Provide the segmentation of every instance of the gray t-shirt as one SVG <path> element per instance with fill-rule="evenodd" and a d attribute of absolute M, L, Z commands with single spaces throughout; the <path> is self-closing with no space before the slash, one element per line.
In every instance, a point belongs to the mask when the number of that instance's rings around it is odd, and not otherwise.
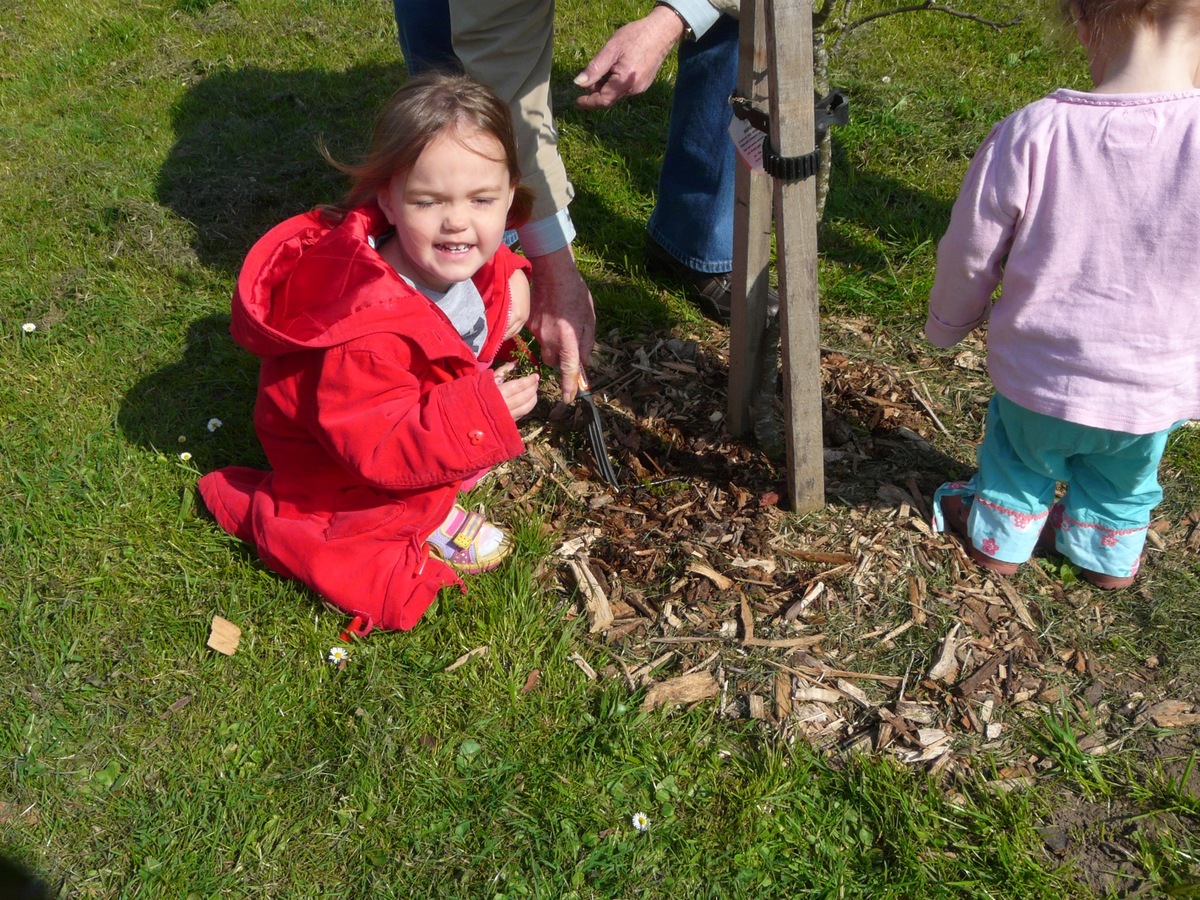
<path fill-rule="evenodd" d="M 445 293 L 417 284 L 413 284 L 414 288 L 429 298 L 445 313 L 472 351 L 478 356 L 487 337 L 487 326 L 483 299 L 472 280 L 452 284 Z"/>
<path fill-rule="evenodd" d="M 451 284 L 448 290 L 443 292 L 418 284 L 402 274 L 400 276 L 405 282 L 431 300 L 448 318 L 473 353 L 478 356 L 488 335 L 483 298 L 472 280 Z M 395 236 L 393 231 L 370 240 L 371 246 L 377 250 Z"/>

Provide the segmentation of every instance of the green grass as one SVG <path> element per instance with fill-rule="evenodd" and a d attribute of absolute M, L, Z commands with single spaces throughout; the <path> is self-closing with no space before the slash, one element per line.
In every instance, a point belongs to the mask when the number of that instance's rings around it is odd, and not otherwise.
<path fill-rule="evenodd" d="M 282 217 L 337 197 L 341 184 L 313 149 L 319 136 L 341 157 L 360 147 L 377 106 L 403 76 L 389 5 L 376 0 L 63 4 L 14 0 L 0 17 L 0 690 L 0 850 L 22 857 L 79 898 L 240 897 L 984 897 L 1086 896 L 1086 887 L 1044 852 L 1036 829 L 1051 800 L 1041 792 L 992 795 L 970 780 L 952 793 L 887 761 L 826 756 L 704 706 L 687 713 L 644 712 L 619 677 L 590 682 L 570 658 L 580 653 L 602 674 L 611 651 L 589 639 L 542 574 L 552 545 L 537 518 L 518 524 L 518 560 L 440 599 L 412 633 L 371 636 L 340 671 L 325 660 L 346 620 L 274 575 L 197 511 L 196 475 L 222 465 L 263 463 L 250 423 L 256 367 L 228 338 L 228 296 L 249 243 Z M 935 247 L 968 156 L 994 120 L 1058 83 L 1079 83 L 1079 54 L 1052 46 L 1030 3 L 1025 24 L 1002 33 L 933 13 L 888 18 L 857 32 L 834 61 L 834 82 L 852 98 L 852 124 L 837 132 L 834 180 L 822 236 L 823 312 L 865 316 L 897 335 L 913 337 L 922 317 Z M 555 87 L 564 152 L 578 189 L 579 254 L 601 310 L 601 337 L 703 327 L 678 295 L 646 279 L 639 250 L 661 151 L 672 66 L 648 95 L 596 116 L 570 110 L 570 78 L 638 4 L 561 2 Z M 1137 789 L 1148 806 L 1180 818 L 1182 828 L 1141 833 L 1145 870 L 1164 887 L 1194 879 L 1196 801 L 1184 776 L 1081 758 L 1070 720 L 1046 720 L 1040 738 L 1060 756 L 1067 790 Z M 1151 604 L 1129 603 L 1113 652 L 1162 656 L 1179 676 L 1199 680 L 1195 565 L 1156 573 Z M 1196 506 L 1197 438 L 1193 431 L 1172 443 L 1169 508 Z M 239 653 L 225 658 L 204 648 L 214 613 L 244 628 Z M 455 658 L 485 644 L 488 652 L 447 673 Z M 629 818 L 641 810 L 653 824 L 639 834 Z"/>

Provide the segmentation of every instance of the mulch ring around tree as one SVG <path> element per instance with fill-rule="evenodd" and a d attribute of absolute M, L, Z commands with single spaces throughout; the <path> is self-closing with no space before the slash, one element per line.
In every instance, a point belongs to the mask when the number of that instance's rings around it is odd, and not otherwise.
<path fill-rule="evenodd" d="M 826 330 L 846 338 L 847 349 L 822 349 L 821 365 L 826 507 L 802 518 L 787 513 L 786 468 L 747 439 L 732 439 L 725 428 L 728 334 L 646 337 L 643 342 L 598 347 L 590 373 L 621 487 L 614 490 L 599 477 L 586 440 L 582 410 L 558 407 L 523 427 L 529 453 L 499 470 L 499 484 L 517 508 L 552 516 L 548 527 L 562 538 L 547 576 L 573 616 L 585 618 L 591 658 L 612 660 L 597 671 L 579 654 L 581 677 L 621 680 L 631 693 L 644 692 L 642 706 L 715 704 L 721 715 L 760 720 L 783 740 L 804 739 L 835 762 L 858 750 L 886 755 L 939 776 L 950 793 L 961 776 L 978 771 L 995 790 L 1019 789 L 1054 767 L 1053 759 L 1031 752 L 1024 721 L 1069 716 L 1080 752 L 1096 755 L 1118 749 L 1144 728 L 1166 729 L 1200 724 L 1195 685 L 1176 698 L 1157 682 L 1156 659 L 1116 667 L 1092 648 L 1113 617 L 1099 592 L 1057 578 L 1054 568 L 1030 563 L 1013 580 L 982 571 L 970 562 L 955 539 L 931 530 L 929 500 L 941 481 L 970 474 L 975 447 L 946 427 L 978 437 L 990 386 L 982 366 L 982 344 L 961 351 L 947 379 L 944 364 L 888 342 L 867 320 L 826 320 Z M 1177 522 L 1155 522 L 1148 553 L 1200 542 L 1200 512 Z M 1082 639 L 1062 641 L 1063 630 L 1047 628 L 1044 607 L 1071 616 Z M 951 383 L 931 393 L 925 374 Z M 904 359 L 904 373 L 881 359 Z"/>

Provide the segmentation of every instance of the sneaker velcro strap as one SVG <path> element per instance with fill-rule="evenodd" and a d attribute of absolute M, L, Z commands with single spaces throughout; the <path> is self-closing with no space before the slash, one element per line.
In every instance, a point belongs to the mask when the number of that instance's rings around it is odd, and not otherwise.
<path fill-rule="evenodd" d="M 463 522 L 451 539 L 452 544 L 461 549 L 469 548 L 486 522 L 485 516 L 476 511 L 470 511 Z"/>

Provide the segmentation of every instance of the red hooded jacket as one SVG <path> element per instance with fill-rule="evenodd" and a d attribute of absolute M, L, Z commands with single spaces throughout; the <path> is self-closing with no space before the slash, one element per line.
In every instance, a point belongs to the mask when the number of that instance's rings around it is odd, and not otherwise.
<path fill-rule="evenodd" d="M 509 277 L 529 264 L 504 247 L 472 278 L 484 300 L 489 335 L 477 359 L 447 318 L 433 303 L 408 285 L 374 249 L 369 239 L 391 228 L 375 204 L 355 210 L 335 225 L 316 211 L 280 223 L 255 244 L 244 263 L 232 301 L 232 336 L 262 360 L 253 421 L 272 471 L 230 466 L 203 476 L 198 484 L 204 501 L 223 529 L 256 547 L 262 560 L 279 574 L 302 581 L 339 608 L 364 618 L 367 628 L 410 629 L 444 585 L 463 584 L 453 569 L 430 552 L 425 539 L 446 519 L 463 480 L 524 451 L 519 432 L 489 369 L 502 343 L 510 306 Z"/>

